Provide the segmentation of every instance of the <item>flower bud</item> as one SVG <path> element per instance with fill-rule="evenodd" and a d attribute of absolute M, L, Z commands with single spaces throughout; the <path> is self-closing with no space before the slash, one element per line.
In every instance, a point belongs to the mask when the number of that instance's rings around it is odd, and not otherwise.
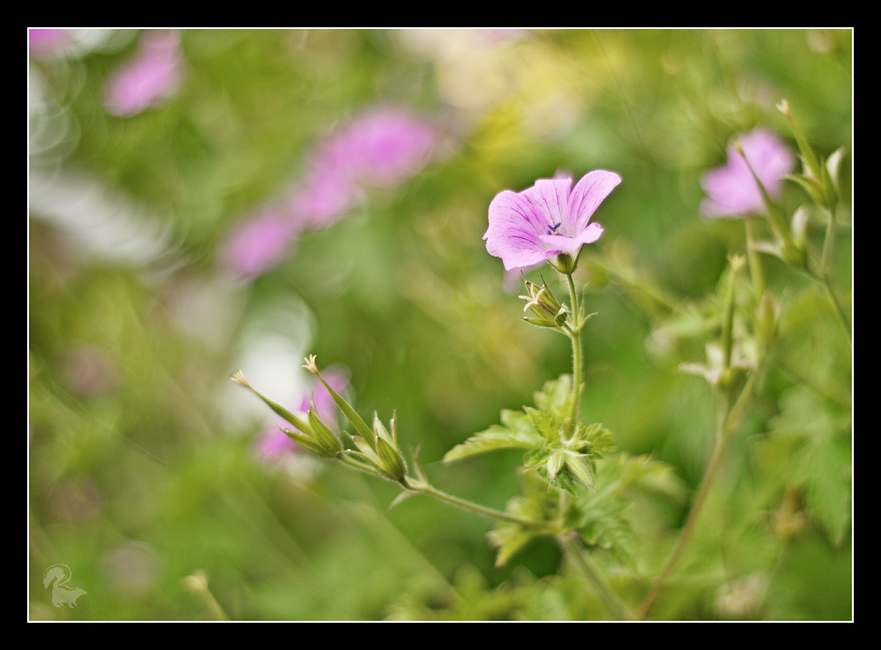
<path fill-rule="evenodd" d="M 304 433 L 311 435 L 312 433 L 309 425 L 280 405 L 266 397 L 257 391 L 249 384 L 240 370 L 232 375 L 231 380 L 250 390 L 272 409 L 275 413 Z"/>
<path fill-rule="evenodd" d="M 406 475 L 406 468 L 402 457 L 398 450 L 381 437 L 377 436 L 375 440 L 376 453 L 379 458 L 381 467 L 389 476 L 398 481 L 399 481 Z"/>
<path fill-rule="evenodd" d="M 577 267 L 578 261 L 578 256 L 574 257 L 567 253 L 561 253 L 556 256 L 556 261 L 550 264 L 559 272 L 567 275 L 571 275 Z"/>
<path fill-rule="evenodd" d="M 306 369 L 317 377 L 324 385 L 331 397 L 358 433 L 366 439 L 373 440 L 374 434 L 360 416 L 342 396 L 333 389 L 320 373 L 315 362 L 316 356 L 311 355 L 305 358 L 306 363 L 302 367 Z"/>
<path fill-rule="evenodd" d="M 757 312 L 757 333 L 762 344 L 766 347 L 770 346 L 776 338 L 778 323 L 778 316 L 775 304 L 768 291 L 766 291 L 761 298 Z"/>
<path fill-rule="evenodd" d="M 320 419 L 318 415 L 314 400 L 311 401 L 309 413 L 309 422 L 312 429 L 314 439 L 318 446 L 329 456 L 334 456 L 342 450 L 342 446 L 339 440 L 333 432 Z"/>
<path fill-rule="evenodd" d="M 805 248 L 797 245 L 791 241 L 786 241 L 780 248 L 780 252 L 783 259 L 788 265 L 795 269 L 802 270 L 807 269 L 807 254 Z"/>
<path fill-rule="evenodd" d="M 526 287 L 528 295 L 518 297 L 527 301 L 523 311 L 529 310 L 533 314 L 533 318 L 523 318 L 529 323 L 541 327 L 547 327 L 560 330 L 565 322 L 568 314 L 566 307 L 557 301 L 544 281 L 541 287 L 527 280 Z"/>
<path fill-rule="evenodd" d="M 716 388 L 721 392 L 729 395 L 733 397 L 739 394 L 746 382 L 746 370 L 740 366 L 736 365 L 723 369 L 719 375 L 716 384 Z"/>

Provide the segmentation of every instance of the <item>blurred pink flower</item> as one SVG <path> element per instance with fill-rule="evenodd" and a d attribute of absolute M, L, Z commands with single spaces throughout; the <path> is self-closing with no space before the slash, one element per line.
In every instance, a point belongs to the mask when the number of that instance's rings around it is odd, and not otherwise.
<path fill-rule="evenodd" d="M 70 36 L 69 31 L 65 29 L 28 29 L 29 49 L 30 53 L 36 56 L 51 56 L 60 50 L 69 42 Z"/>
<path fill-rule="evenodd" d="M 329 142 L 325 155 L 331 157 L 339 171 L 361 184 L 376 186 L 394 187 L 418 172 L 427 162 L 435 143 L 435 130 L 429 123 L 402 109 L 388 108 L 367 112 L 355 120 L 340 134 Z"/>
<path fill-rule="evenodd" d="M 289 253 L 298 233 L 299 225 L 281 210 L 265 209 L 237 225 L 226 241 L 221 254 L 224 266 L 245 277 L 254 277 L 283 260 Z"/>
<path fill-rule="evenodd" d="M 708 172 L 701 177 L 701 185 L 708 196 L 701 202 L 700 211 L 709 216 L 737 216 L 746 213 L 762 213 L 765 209 L 762 196 L 748 165 L 732 143 L 728 145 L 728 164 Z M 772 198 L 778 198 L 782 190 L 782 180 L 795 166 L 795 158 L 791 151 L 776 134 L 758 127 L 749 134 L 739 136 L 740 145 L 750 165 Z"/>
<path fill-rule="evenodd" d="M 354 202 L 358 189 L 357 185 L 346 175 L 333 165 L 319 160 L 314 162 L 303 183 L 291 196 L 289 200 L 290 212 L 303 227 L 320 228 L 329 225 L 345 215 Z"/>
<path fill-rule="evenodd" d="M 427 121 L 401 108 L 383 108 L 366 112 L 319 144 L 312 159 L 304 182 L 292 195 L 290 203 L 293 214 L 306 225 L 313 227 L 324 227 L 340 218 L 352 207 L 362 186 L 395 187 L 410 178 L 426 164 L 435 146 L 436 135 L 434 127 Z"/>
<path fill-rule="evenodd" d="M 435 148 L 438 135 L 433 124 L 403 108 L 387 107 L 365 112 L 318 144 L 310 158 L 303 178 L 281 207 L 261 214 L 235 230 L 228 239 L 223 256 L 226 266 L 244 275 L 253 277 L 274 265 L 288 254 L 290 243 L 305 229 L 326 227 L 343 217 L 356 204 L 366 186 L 396 187 L 417 173 L 429 160 Z"/>
<path fill-rule="evenodd" d="M 174 95 L 180 86 L 182 76 L 180 48 L 180 36 L 178 30 L 147 30 L 142 34 L 137 55 L 114 74 L 109 82 L 105 104 L 110 113 L 121 116 L 134 115 Z"/>
<path fill-rule="evenodd" d="M 256 444 L 258 454 L 263 460 L 272 461 L 300 449 L 278 426 L 290 428 L 290 424 L 280 418 L 275 418 L 261 433 Z M 334 429 L 337 427 L 337 408 L 331 396 L 322 383 L 316 380 L 309 391 L 300 399 L 297 411 L 307 413 L 310 407 L 310 401 L 314 399 L 316 409 L 322 422 Z M 331 367 L 322 373 L 324 377 L 335 391 L 342 394 L 348 385 L 348 374 L 344 369 Z"/>

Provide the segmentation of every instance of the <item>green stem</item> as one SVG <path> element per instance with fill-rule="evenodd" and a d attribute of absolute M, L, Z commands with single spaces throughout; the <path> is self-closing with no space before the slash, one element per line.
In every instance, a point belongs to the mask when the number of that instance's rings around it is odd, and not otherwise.
<path fill-rule="evenodd" d="M 828 216 L 827 227 L 824 241 L 820 266 L 820 272 L 823 277 L 827 277 L 831 271 L 832 261 L 832 253 L 834 248 L 835 232 L 835 213 L 834 209 L 827 210 Z"/>
<path fill-rule="evenodd" d="M 589 553 L 584 550 L 579 543 L 575 532 L 564 535 L 558 535 L 557 540 L 571 562 L 589 582 L 593 585 L 611 613 L 616 620 L 635 620 L 633 615 L 606 581 L 594 563 Z"/>
<path fill-rule="evenodd" d="M 829 298 L 837 317 L 846 331 L 849 341 L 852 345 L 852 338 L 851 329 L 846 316 L 842 307 L 836 296 L 828 277 L 824 276 L 821 276 L 820 280 Z"/>
<path fill-rule="evenodd" d="M 568 333 L 572 341 L 573 349 L 573 394 L 570 414 L 570 418 L 573 425 L 577 422 L 580 403 L 582 364 L 581 335 L 580 334 L 582 325 L 577 293 L 571 273 L 566 275 L 568 283 L 572 308 L 572 325 L 571 329 Z"/>
<path fill-rule="evenodd" d="M 409 490 L 426 495 L 463 510 L 489 518 L 521 525 L 527 528 L 536 529 L 548 534 L 556 532 L 556 528 L 548 522 L 521 517 L 488 508 L 445 493 L 430 485 L 420 486 L 408 486 Z"/>
<path fill-rule="evenodd" d="M 766 287 L 760 256 L 753 246 L 754 242 L 754 236 L 751 215 L 745 213 L 744 218 L 747 242 L 747 252 L 750 274 L 753 281 L 754 289 L 756 296 L 756 305 L 760 304 Z"/>
<path fill-rule="evenodd" d="M 852 346 L 852 335 L 850 325 L 842 307 L 833 289 L 826 270 L 827 259 L 827 255 L 831 256 L 831 252 L 827 251 L 827 245 L 829 242 L 829 233 L 827 230 L 827 238 L 824 243 L 823 258 L 818 262 L 814 253 L 808 249 L 810 260 L 814 269 L 809 268 L 805 269 L 808 276 L 813 280 L 820 283 L 823 287 L 829 299 L 835 313 L 845 330 L 849 341 Z"/>
<path fill-rule="evenodd" d="M 659 594 L 665 580 L 678 559 L 693 530 L 696 519 L 701 510 L 710 486 L 717 470 L 728 436 L 725 432 L 729 413 L 730 398 L 724 397 L 722 413 L 717 426 L 715 447 L 711 458 L 704 475 L 698 494 L 687 521 L 672 552 L 658 577 L 655 580 L 646 596 L 634 612 L 635 617 L 639 620 L 645 620 Z"/>
<path fill-rule="evenodd" d="M 661 572 L 640 604 L 634 612 L 637 619 L 644 620 L 647 616 L 663 585 L 664 581 L 674 566 L 691 534 L 698 515 L 701 510 L 710 486 L 719 466 L 727 440 L 738 429 L 746 414 L 746 410 L 759 379 L 763 374 L 769 355 L 765 355 L 760 360 L 756 368 L 747 381 L 733 405 L 730 396 L 724 396 L 716 431 L 716 444 L 711 458 L 704 475 L 698 494 L 687 521 L 673 550 Z"/>
<path fill-rule="evenodd" d="M 411 478 L 405 476 L 398 482 L 401 487 L 408 491 L 425 495 L 463 510 L 488 518 L 517 524 L 530 529 L 535 529 L 547 534 L 557 533 L 558 528 L 548 522 L 522 517 L 491 509 L 445 493 L 424 482 L 417 483 Z M 367 474 L 387 478 L 366 464 L 344 454 L 340 454 L 335 458 L 347 466 Z"/>

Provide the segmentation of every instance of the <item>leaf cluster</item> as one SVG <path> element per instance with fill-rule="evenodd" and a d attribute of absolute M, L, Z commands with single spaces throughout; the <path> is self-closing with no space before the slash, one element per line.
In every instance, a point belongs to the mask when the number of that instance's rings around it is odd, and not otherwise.
<path fill-rule="evenodd" d="M 600 424 L 584 425 L 571 419 L 572 377 L 563 374 L 559 379 L 547 381 L 541 391 L 534 394 L 535 407 L 524 407 L 522 412 L 503 410 L 501 414 L 501 425 L 493 425 L 488 429 L 474 435 L 448 452 L 443 460 L 447 462 L 494 450 L 508 448 L 523 448 L 528 450 L 524 456 L 524 466 L 528 469 L 536 469 L 545 480 L 575 494 L 577 484 L 594 490 L 595 461 L 604 455 L 615 451 L 614 435 Z"/>

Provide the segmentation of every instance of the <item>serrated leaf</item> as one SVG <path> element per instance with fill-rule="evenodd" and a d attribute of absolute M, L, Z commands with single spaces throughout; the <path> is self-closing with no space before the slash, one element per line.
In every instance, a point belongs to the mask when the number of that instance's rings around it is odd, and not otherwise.
<path fill-rule="evenodd" d="M 559 419 L 549 412 L 528 407 L 523 407 L 529 417 L 533 430 L 542 436 L 544 443 L 551 445 L 555 445 L 560 442 Z"/>
<path fill-rule="evenodd" d="M 517 448 L 533 449 L 543 444 L 543 439 L 530 427 L 526 429 L 519 428 L 515 430 L 493 424 L 488 430 L 476 434 L 452 449 L 444 457 L 442 462 L 446 463 L 474 455 L 500 449 Z"/>
<path fill-rule="evenodd" d="M 503 567 L 508 561 L 508 560 L 536 536 L 536 533 L 515 525 L 506 525 L 487 533 L 487 537 L 491 545 L 497 548 L 495 567 Z"/>
<path fill-rule="evenodd" d="M 624 456 L 625 460 L 620 473 L 620 485 L 619 490 L 634 487 L 666 495 L 681 501 L 687 496 L 687 491 L 680 479 L 676 475 L 672 466 L 660 461 L 655 460 L 646 455 L 631 457 Z"/>
<path fill-rule="evenodd" d="M 833 544 L 838 547 L 844 537 L 850 520 L 851 480 L 851 462 L 849 445 L 842 444 L 834 439 L 825 444 L 812 446 L 804 462 L 804 468 L 807 475 L 805 497 L 806 508 L 824 528 Z"/>
<path fill-rule="evenodd" d="M 536 406 L 539 410 L 553 415 L 561 420 L 565 419 L 571 411 L 572 387 L 572 379 L 570 375 L 564 375 L 554 380 L 548 380 L 544 385 L 541 391 L 534 393 L 534 399 Z"/>
<path fill-rule="evenodd" d="M 579 525 L 583 539 L 588 543 L 608 550 L 618 561 L 627 566 L 632 567 L 632 529 L 623 514 L 630 503 L 618 498 L 598 496 L 592 499 L 583 500 L 580 505 L 581 513 Z"/>
<path fill-rule="evenodd" d="M 595 423 L 585 427 L 579 423 L 571 446 L 575 450 L 584 453 L 588 453 L 600 457 L 616 451 L 617 447 L 613 433 L 601 424 Z"/>
<path fill-rule="evenodd" d="M 589 457 L 571 452 L 566 452 L 565 457 L 565 467 L 575 480 L 596 493 L 594 485 L 594 478 Z"/>

